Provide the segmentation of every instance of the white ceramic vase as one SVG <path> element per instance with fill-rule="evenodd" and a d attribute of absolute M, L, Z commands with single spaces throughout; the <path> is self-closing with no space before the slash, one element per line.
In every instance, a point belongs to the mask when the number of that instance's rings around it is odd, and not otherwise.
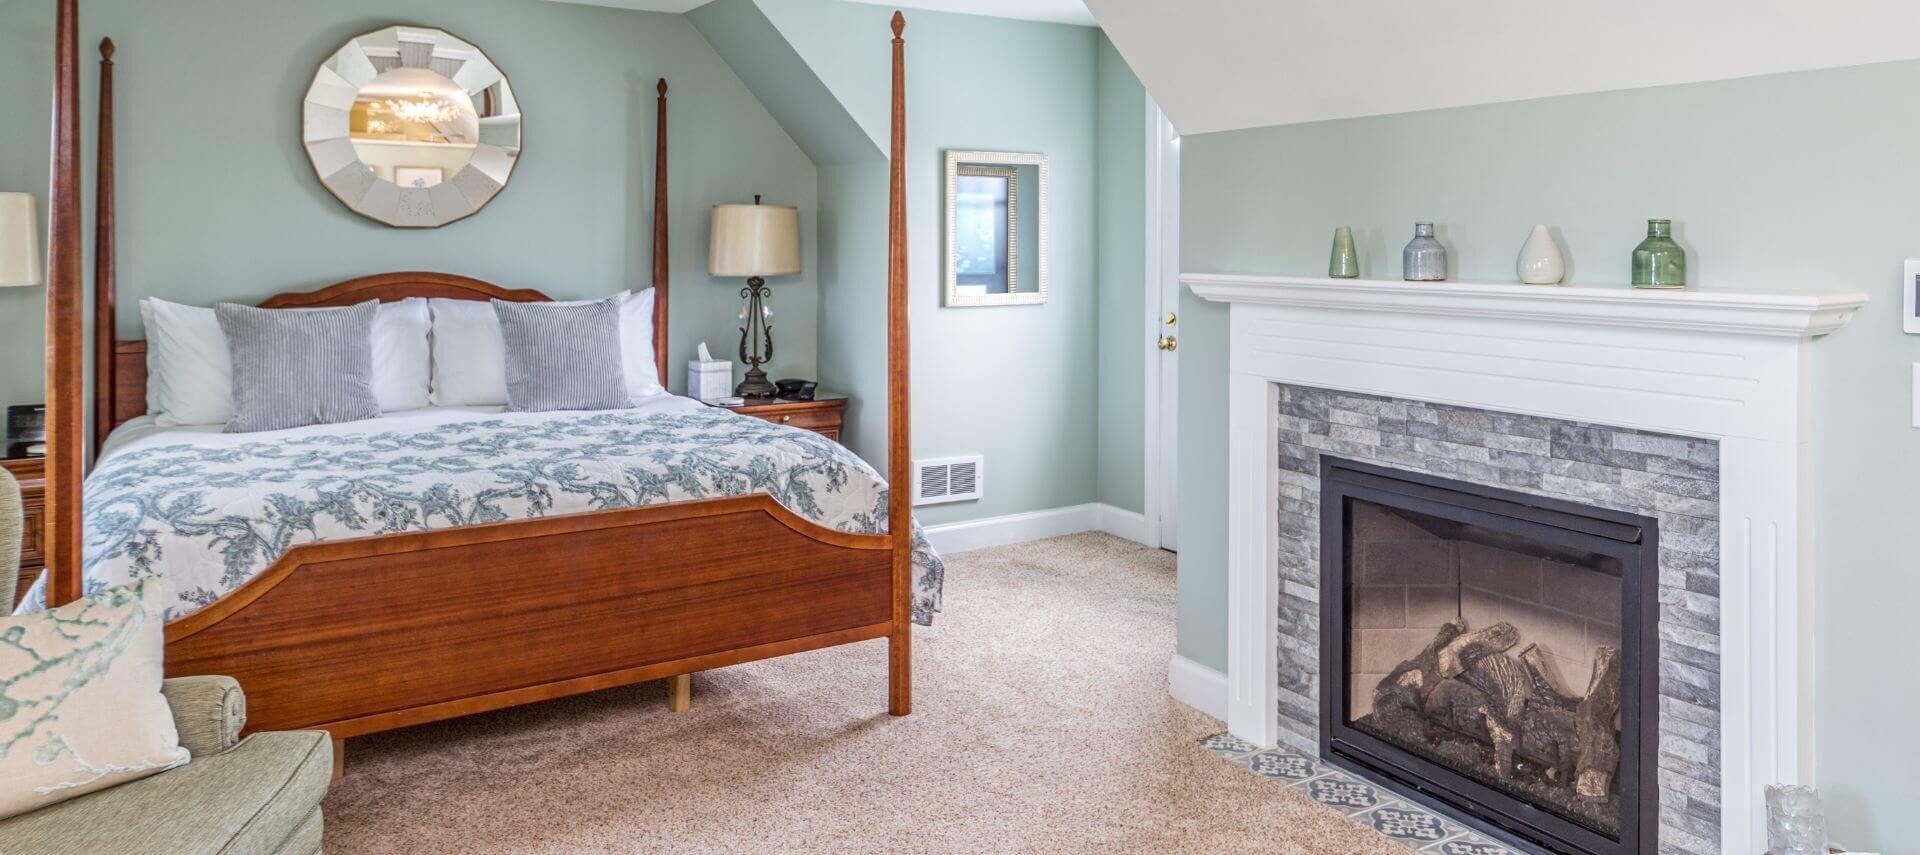
<path fill-rule="evenodd" d="M 1517 264 L 1519 278 L 1524 284 L 1549 285 L 1559 284 L 1565 276 L 1565 262 L 1562 254 L 1546 225 L 1535 225 L 1519 254 Z"/>

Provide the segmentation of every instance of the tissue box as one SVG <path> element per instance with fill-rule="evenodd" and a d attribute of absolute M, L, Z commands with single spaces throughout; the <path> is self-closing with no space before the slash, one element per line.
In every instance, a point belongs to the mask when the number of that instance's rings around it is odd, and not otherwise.
<path fill-rule="evenodd" d="M 709 401 L 733 395 L 732 363 L 728 361 L 703 362 L 695 360 L 688 363 L 687 395 L 702 401 Z"/>

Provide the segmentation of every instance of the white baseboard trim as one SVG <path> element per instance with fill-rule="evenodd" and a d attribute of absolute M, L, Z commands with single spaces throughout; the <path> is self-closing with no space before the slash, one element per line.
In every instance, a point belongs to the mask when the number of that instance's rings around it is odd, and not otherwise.
<path fill-rule="evenodd" d="M 1101 531 L 1136 542 L 1144 542 L 1147 527 L 1144 515 L 1099 503 L 1079 505 L 929 526 L 925 530 L 929 541 L 938 552 L 946 553 L 1013 544 L 1090 531 Z"/>
<path fill-rule="evenodd" d="M 1104 504 L 1099 504 L 1099 521 L 1098 530 L 1136 543 L 1147 544 L 1148 527 L 1145 515 Z"/>
<path fill-rule="evenodd" d="M 1229 696 L 1228 681 L 1225 673 L 1206 667 L 1176 654 L 1169 664 L 1169 692 L 1174 699 L 1224 722 L 1227 716 Z"/>

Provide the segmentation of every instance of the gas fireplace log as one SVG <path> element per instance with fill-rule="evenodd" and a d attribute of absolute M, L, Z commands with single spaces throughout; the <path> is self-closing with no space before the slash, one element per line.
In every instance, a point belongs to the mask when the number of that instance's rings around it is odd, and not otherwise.
<path fill-rule="evenodd" d="M 1516 659 L 1506 652 L 1518 642 L 1518 631 L 1505 621 L 1471 633 L 1464 621 L 1456 620 L 1441 628 L 1421 653 L 1403 662 L 1375 689 L 1375 715 L 1398 716 L 1413 712 L 1419 720 L 1492 746 L 1494 775 L 1507 780 L 1516 772 L 1516 756 L 1545 766 L 1548 779 L 1567 785 L 1576 776 L 1577 700 L 1560 693 L 1547 676 L 1543 650 L 1532 644 Z"/>
<path fill-rule="evenodd" d="M 1596 657 L 1587 695 L 1581 700 L 1575 713 L 1577 757 L 1575 786 L 1576 794 L 1585 799 L 1603 799 L 1609 796 L 1620 758 L 1619 736 L 1614 727 L 1614 720 L 1619 711 L 1621 696 L 1619 655 L 1616 647 L 1602 646 L 1596 650 Z"/>
<path fill-rule="evenodd" d="M 1577 708 L 1580 699 L 1565 695 L 1556 687 L 1548 676 L 1548 670 L 1544 661 L 1544 655 L 1537 644 L 1531 644 L 1519 654 L 1521 662 L 1526 666 L 1532 681 L 1535 698 L 1563 711 L 1572 712 Z"/>
<path fill-rule="evenodd" d="M 1439 653 L 1439 676 L 1445 678 L 1459 676 L 1477 660 L 1506 651 L 1518 642 L 1518 631 L 1509 623 L 1503 621 L 1478 631 L 1459 636 L 1445 646 Z"/>
<path fill-rule="evenodd" d="M 1421 710 L 1428 722 L 1482 742 L 1492 743 L 1492 736 L 1486 725 L 1492 716 L 1492 702 L 1484 692 L 1463 681 L 1448 679 L 1440 681 L 1429 695 Z"/>
<path fill-rule="evenodd" d="M 1378 711 L 1400 709 L 1417 711 L 1423 707 L 1436 686 L 1440 683 L 1439 660 L 1442 649 L 1466 632 L 1467 626 L 1464 621 L 1456 619 L 1440 628 L 1433 639 L 1419 654 L 1403 662 L 1377 684 L 1374 694 L 1374 709 Z"/>
<path fill-rule="evenodd" d="M 1573 712 L 1542 704 L 1530 703 L 1523 716 L 1518 730 L 1519 740 L 1516 753 L 1539 762 L 1547 768 L 1547 779 L 1565 787 L 1573 780 L 1576 770 L 1576 756 L 1575 745 L 1576 723 Z"/>

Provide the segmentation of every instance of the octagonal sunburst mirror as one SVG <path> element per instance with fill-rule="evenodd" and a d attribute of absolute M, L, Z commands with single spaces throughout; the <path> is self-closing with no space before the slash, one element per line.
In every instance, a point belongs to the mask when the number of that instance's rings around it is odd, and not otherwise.
<path fill-rule="evenodd" d="M 303 142 L 317 176 L 332 194 L 357 214 L 397 228 L 437 228 L 478 213 L 508 184 L 522 149 L 522 113 L 507 76 L 480 48 L 440 29 L 394 25 L 351 38 L 318 68 L 303 104 Z"/>

